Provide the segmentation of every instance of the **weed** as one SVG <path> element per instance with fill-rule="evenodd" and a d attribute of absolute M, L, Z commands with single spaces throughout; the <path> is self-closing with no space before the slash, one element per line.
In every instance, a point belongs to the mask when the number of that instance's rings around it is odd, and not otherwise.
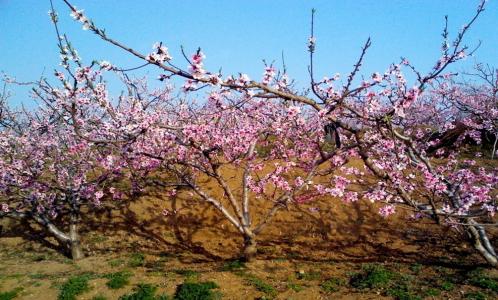
<path fill-rule="evenodd" d="M 395 285 L 394 286 L 387 289 L 386 294 L 398 300 L 420 300 L 423 298 L 411 292 L 407 284 L 403 283 L 399 283 Z"/>
<path fill-rule="evenodd" d="M 128 263 L 129 266 L 134 268 L 144 266 L 145 262 L 145 258 L 144 254 L 140 253 L 134 253 L 130 255 L 130 257 Z"/>
<path fill-rule="evenodd" d="M 354 274 L 353 275 L 350 281 L 350 283 L 353 287 L 361 289 L 365 289 L 380 288 L 384 288 L 388 286 L 393 276 L 391 272 L 380 265 L 367 265 L 363 267 L 362 272 Z"/>
<path fill-rule="evenodd" d="M 103 276 L 108 279 L 107 283 L 105 284 L 111 289 L 119 289 L 125 286 L 129 283 L 129 278 L 132 274 L 128 272 L 115 272 L 117 273 L 113 273 Z"/>
<path fill-rule="evenodd" d="M 262 292 L 266 294 L 268 296 L 272 298 L 276 297 L 277 293 L 276 289 L 271 285 L 265 282 L 261 279 L 251 274 L 243 274 L 244 277 L 248 283 L 254 286 L 257 290 Z"/>
<path fill-rule="evenodd" d="M 311 281 L 315 280 L 319 280 L 321 277 L 321 273 L 319 272 L 314 271 L 306 272 L 302 270 L 299 270 L 296 275 L 297 279 L 302 280 Z"/>
<path fill-rule="evenodd" d="M 482 269 L 476 269 L 468 274 L 468 282 L 472 285 L 482 288 L 494 291 L 494 292 L 498 292 L 498 281 L 494 278 L 489 277 L 485 275 Z"/>
<path fill-rule="evenodd" d="M 122 259 L 113 259 L 108 262 L 109 266 L 113 267 L 117 267 L 121 266 L 126 262 Z"/>
<path fill-rule="evenodd" d="M 188 269 L 175 269 L 177 270 L 173 270 L 173 272 L 179 275 L 186 277 L 186 279 L 190 281 L 194 281 L 197 280 L 200 275 L 200 273 L 196 271 Z"/>
<path fill-rule="evenodd" d="M 213 282 L 200 282 L 202 283 L 185 282 L 177 287 L 175 295 L 175 299 L 180 300 L 212 300 L 216 299 L 218 294 L 211 290 L 219 288 L 217 284 Z"/>
<path fill-rule="evenodd" d="M 246 266 L 244 262 L 240 260 L 233 260 L 231 261 L 225 262 L 221 269 L 223 271 L 238 271 L 246 268 Z"/>
<path fill-rule="evenodd" d="M 36 273 L 32 274 L 27 275 L 32 279 L 46 279 L 50 277 L 50 275 L 42 273 Z"/>
<path fill-rule="evenodd" d="M 338 291 L 340 286 L 344 285 L 344 281 L 341 279 L 332 277 L 325 281 L 320 284 L 320 288 L 324 291 L 328 293 L 336 292 Z"/>
<path fill-rule="evenodd" d="M 296 292 L 299 292 L 305 289 L 300 285 L 295 283 L 289 282 L 288 284 L 287 282 L 287 287 L 292 290 Z"/>
<path fill-rule="evenodd" d="M 423 266 L 422 265 L 418 263 L 415 263 L 410 266 L 410 270 L 417 275 L 419 274 L 422 269 Z"/>
<path fill-rule="evenodd" d="M 133 289 L 133 293 L 124 295 L 119 298 L 119 300 L 170 300 L 170 298 L 166 295 L 155 295 L 157 290 L 157 287 L 150 284 L 146 284 L 142 283 L 140 284 L 139 284 Z"/>
<path fill-rule="evenodd" d="M 7 292 L 0 292 L 0 300 L 10 300 L 16 298 L 18 295 L 23 289 L 24 288 L 17 288 Z"/>
<path fill-rule="evenodd" d="M 443 281 L 445 282 L 441 283 L 440 288 L 445 291 L 452 291 L 455 287 L 455 286 L 452 282 L 448 281 Z"/>
<path fill-rule="evenodd" d="M 477 292 L 470 292 L 464 295 L 466 299 L 479 300 L 486 300 L 488 299 L 485 294 L 479 291 L 475 291 Z"/>
<path fill-rule="evenodd" d="M 425 296 L 430 297 L 436 297 L 440 295 L 441 294 L 439 290 L 434 288 L 428 288 L 425 292 Z"/>
<path fill-rule="evenodd" d="M 58 296 L 58 300 L 75 300 L 77 295 L 84 293 L 90 289 L 88 283 L 91 275 L 85 274 L 84 275 L 80 275 L 72 277 L 60 287 L 60 292 Z"/>

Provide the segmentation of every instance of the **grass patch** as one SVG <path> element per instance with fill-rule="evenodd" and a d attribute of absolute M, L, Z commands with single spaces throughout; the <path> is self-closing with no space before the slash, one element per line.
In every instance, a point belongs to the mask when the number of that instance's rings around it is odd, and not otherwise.
<path fill-rule="evenodd" d="M 251 274 L 243 274 L 244 279 L 250 284 L 254 286 L 257 290 L 262 292 L 266 294 L 268 297 L 273 298 L 277 296 L 277 292 L 276 290 L 271 284 L 267 283 L 261 279 Z"/>
<path fill-rule="evenodd" d="M 489 277 L 485 274 L 484 273 L 482 269 L 476 269 L 468 274 L 468 283 L 474 286 L 490 290 L 496 292 L 498 292 L 498 283 L 497 278 L 493 278 Z"/>
<path fill-rule="evenodd" d="M 10 291 L 4 292 L 0 292 L 0 300 L 10 300 L 16 298 L 18 295 L 23 289 L 24 288 L 17 288 Z"/>
<path fill-rule="evenodd" d="M 365 289 L 386 288 L 389 284 L 394 274 L 380 265 L 367 265 L 363 267 L 363 271 L 352 275 L 350 282 L 351 286 L 360 289 Z"/>
<path fill-rule="evenodd" d="M 50 275 L 42 273 L 36 273 L 32 274 L 28 274 L 29 278 L 34 279 L 42 280 L 43 279 L 47 279 L 51 277 Z"/>
<path fill-rule="evenodd" d="M 350 282 L 351 286 L 360 289 L 381 290 L 383 295 L 392 297 L 398 300 L 420 300 L 424 298 L 423 296 L 431 296 L 435 294 L 439 294 L 437 290 L 426 291 L 424 292 L 417 284 L 417 280 L 413 275 L 397 273 L 387 269 L 381 265 L 366 265 L 362 267 L 362 271 L 352 275 Z M 416 272 L 418 270 L 411 270 Z"/>
<path fill-rule="evenodd" d="M 109 266 L 114 267 L 118 267 L 124 265 L 125 261 L 122 259 L 115 259 L 108 261 Z"/>
<path fill-rule="evenodd" d="M 58 300 L 76 300 L 76 296 L 90 290 L 88 283 L 91 276 L 87 274 L 83 274 L 85 275 L 80 275 L 72 277 L 60 287 L 60 292 L 58 296 Z"/>
<path fill-rule="evenodd" d="M 301 270 L 296 273 L 296 278 L 300 280 L 313 281 L 320 280 L 321 278 L 321 273 L 319 272 L 314 271 L 306 272 L 302 270 Z"/>
<path fill-rule="evenodd" d="M 386 294 L 398 300 L 421 300 L 422 298 L 423 297 L 417 295 L 412 291 L 410 290 L 409 286 L 405 283 L 398 283 L 394 285 L 394 286 L 387 289 Z"/>
<path fill-rule="evenodd" d="M 465 294 L 465 299 L 478 300 L 487 300 L 490 298 L 487 298 L 485 294 L 479 291 L 474 291 L 476 292 L 470 292 Z"/>
<path fill-rule="evenodd" d="M 415 263 L 410 266 L 410 270 L 415 274 L 418 275 L 422 269 L 423 266 L 422 265 L 418 263 Z"/>
<path fill-rule="evenodd" d="M 132 293 L 124 295 L 119 298 L 119 300 L 171 300 L 171 298 L 166 295 L 156 295 L 157 287 L 153 285 L 141 283 L 142 284 L 139 284 L 134 288 Z"/>
<path fill-rule="evenodd" d="M 108 300 L 105 296 L 99 295 L 95 296 L 91 299 L 94 300 Z"/>
<path fill-rule="evenodd" d="M 196 271 L 188 269 L 175 269 L 177 270 L 173 270 L 173 272 L 179 275 L 183 276 L 189 281 L 193 281 L 197 280 L 200 275 L 200 273 Z"/>
<path fill-rule="evenodd" d="M 246 268 L 246 266 L 244 262 L 240 260 L 233 260 L 224 263 L 221 269 L 223 271 L 238 271 L 242 270 Z"/>
<path fill-rule="evenodd" d="M 440 284 L 440 288 L 445 291 L 452 291 L 455 287 L 454 283 L 453 283 L 449 281 L 445 281 Z"/>
<path fill-rule="evenodd" d="M 132 274 L 128 272 L 115 272 L 117 273 L 113 273 L 103 276 L 109 280 L 106 282 L 106 286 L 110 288 L 111 289 L 118 289 L 122 288 L 127 285 Z"/>
<path fill-rule="evenodd" d="M 130 256 L 128 263 L 129 266 L 134 268 L 144 266 L 145 264 L 145 257 L 143 253 L 132 253 Z"/>
<path fill-rule="evenodd" d="M 337 292 L 339 289 L 341 285 L 342 287 L 345 283 L 343 279 L 332 277 L 325 281 L 320 284 L 320 288 L 325 292 L 330 293 Z"/>
<path fill-rule="evenodd" d="M 186 282 L 178 286 L 175 295 L 174 299 L 179 300 L 213 300 L 218 299 L 220 295 L 211 290 L 219 288 L 218 284 L 208 281 L 210 282 L 202 282 L 198 283 L 190 282 Z"/>
<path fill-rule="evenodd" d="M 304 287 L 300 285 L 295 283 L 289 282 L 288 284 L 287 282 L 287 287 L 292 290 L 296 292 L 300 292 L 300 291 L 304 290 Z"/>
<path fill-rule="evenodd" d="M 426 297 L 435 297 L 440 296 L 441 292 L 437 289 L 433 288 L 429 288 L 424 292 L 426 293 L 424 293 Z"/>

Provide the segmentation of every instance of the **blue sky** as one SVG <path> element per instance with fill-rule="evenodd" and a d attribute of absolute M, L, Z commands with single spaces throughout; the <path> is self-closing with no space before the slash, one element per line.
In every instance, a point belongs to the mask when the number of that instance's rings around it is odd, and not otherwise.
<path fill-rule="evenodd" d="M 441 31 L 445 15 L 449 15 L 449 27 L 451 36 L 455 36 L 459 30 L 474 14 L 478 0 L 416 0 L 340 1 L 336 0 L 320 1 L 297 1 L 291 0 L 259 1 L 196 1 L 72 0 L 73 4 L 82 9 L 99 26 L 106 29 L 108 35 L 144 53 L 150 52 L 152 44 L 157 41 L 164 41 L 177 64 L 183 65 L 179 46 L 184 46 L 188 53 L 194 52 L 199 45 L 207 56 L 205 63 L 207 69 L 214 70 L 222 68 L 225 75 L 241 72 L 249 74 L 251 78 L 261 78 L 264 59 L 280 64 L 283 50 L 289 74 L 303 88 L 308 81 L 307 71 L 308 57 L 306 42 L 309 35 L 310 9 L 316 7 L 315 35 L 317 39 L 316 66 L 317 77 L 330 76 L 338 72 L 343 74 L 350 71 L 359 54 L 362 45 L 370 35 L 373 44 L 367 55 L 362 74 L 369 75 L 375 71 L 383 72 L 391 62 L 398 61 L 400 56 L 405 56 L 422 71 L 428 71 L 438 58 L 441 41 Z M 54 30 L 47 13 L 50 7 L 48 0 L 0 0 L 0 70 L 23 81 L 35 80 L 42 75 L 50 75 L 59 62 Z M 121 50 L 107 44 L 72 20 L 66 7 L 61 0 L 53 0 L 59 14 L 61 31 L 66 32 L 85 62 L 104 59 L 122 67 L 131 67 L 139 65 L 139 61 Z M 475 60 L 498 66 L 498 0 L 489 0 L 486 10 L 471 29 L 465 41 L 470 46 L 476 45 L 481 39 L 482 45 L 474 57 L 456 66 L 456 70 L 469 69 Z M 14 91 L 13 103 L 30 103 L 26 89 L 19 88 Z M 147 69 L 148 74 L 154 79 L 158 73 L 156 69 Z"/>

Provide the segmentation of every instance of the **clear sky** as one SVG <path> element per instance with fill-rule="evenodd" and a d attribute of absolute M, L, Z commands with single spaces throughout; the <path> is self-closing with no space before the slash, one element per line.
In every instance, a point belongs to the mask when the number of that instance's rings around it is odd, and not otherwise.
<path fill-rule="evenodd" d="M 362 74 L 369 75 L 375 71 L 383 72 L 391 62 L 399 61 L 400 56 L 406 57 L 422 71 L 428 71 L 439 57 L 444 15 L 449 15 L 449 27 L 451 36 L 455 36 L 460 28 L 473 16 L 478 0 L 380 0 L 344 1 L 334 0 L 312 1 L 282 0 L 266 1 L 260 0 L 244 1 L 232 0 L 176 1 L 142 0 L 72 0 L 73 4 L 82 9 L 100 28 L 105 28 L 108 35 L 144 53 L 150 52 L 152 44 L 157 41 L 162 41 L 168 46 L 173 57 L 180 66 L 184 63 L 180 51 L 181 44 L 191 54 L 200 45 L 207 57 L 205 62 L 207 70 L 217 70 L 222 67 L 225 75 L 241 72 L 249 74 L 251 78 L 261 78 L 263 66 L 262 60 L 281 62 L 282 50 L 291 77 L 297 80 L 299 86 L 304 87 L 308 81 L 307 71 L 308 59 L 306 45 L 309 34 L 311 8 L 316 8 L 315 35 L 317 39 L 316 70 L 317 77 L 330 76 L 336 73 L 347 73 L 357 59 L 362 45 L 370 35 L 373 43 L 367 55 Z M 54 30 L 47 13 L 50 7 L 49 0 L 0 0 L 0 69 L 22 81 L 34 80 L 43 75 L 50 75 L 59 62 Z M 53 0 L 59 14 L 61 31 L 66 32 L 85 62 L 105 59 L 121 67 L 135 67 L 141 62 L 126 53 L 104 42 L 90 32 L 81 30 L 81 25 L 72 20 L 66 7 L 61 0 Z M 482 45 L 474 57 L 457 66 L 456 70 L 469 69 L 475 60 L 488 63 L 498 67 L 498 0 L 489 0 L 486 10 L 471 29 L 465 41 L 470 46 L 475 46 L 481 39 Z M 13 98 L 14 103 L 30 101 L 25 90 L 17 89 Z M 159 73 L 153 69 L 148 69 L 152 79 Z"/>

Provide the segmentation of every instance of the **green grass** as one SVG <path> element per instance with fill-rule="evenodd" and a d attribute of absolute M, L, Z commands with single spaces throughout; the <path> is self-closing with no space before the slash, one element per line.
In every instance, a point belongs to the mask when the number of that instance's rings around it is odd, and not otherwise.
<path fill-rule="evenodd" d="M 354 287 L 360 289 L 366 289 L 387 288 L 393 277 L 393 273 L 391 271 L 387 270 L 381 265 L 364 265 L 362 272 L 356 273 L 351 277 L 350 284 Z"/>
<path fill-rule="evenodd" d="M 438 289 L 434 288 L 427 288 L 429 289 L 425 290 L 425 296 L 430 297 L 435 297 L 440 296 L 441 292 Z"/>
<path fill-rule="evenodd" d="M 418 263 L 415 263 L 410 266 L 410 270 L 415 274 L 418 275 L 422 269 L 423 266 L 422 265 Z"/>
<path fill-rule="evenodd" d="M 297 279 L 301 280 L 312 281 L 320 280 L 321 278 L 321 274 L 320 272 L 312 271 L 308 272 L 300 271 L 296 273 L 296 275 Z"/>
<path fill-rule="evenodd" d="M 219 288 L 218 284 L 208 281 L 210 282 L 202 282 L 198 283 L 190 282 L 186 282 L 178 286 L 175 295 L 175 300 L 214 300 L 218 298 L 219 294 L 211 290 Z"/>
<path fill-rule="evenodd" d="M 95 296 L 91 299 L 94 300 L 108 300 L 105 296 L 99 295 Z"/>
<path fill-rule="evenodd" d="M 125 261 L 122 259 L 115 259 L 108 261 L 109 266 L 114 267 L 118 267 L 124 265 Z"/>
<path fill-rule="evenodd" d="M 128 263 L 129 266 L 134 268 L 144 266 L 145 264 L 145 258 L 144 254 L 140 253 L 134 253 L 130 255 L 130 257 Z"/>
<path fill-rule="evenodd" d="M 267 283 L 261 279 L 251 274 L 243 274 L 244 279 L 250 284 L 254 286 L 257 290 L 262 292 L 265 293 L 267 297 L 273 298 L 277 296 L 277 291 L 271 284 Z"/>
<path fill-rule="evenodd" d="M 115 272 L 117 273 L 113 273 L 103 276 L 109 280 L 106 282 L 106 286 L 110 288 L 111 289 L 118 289 L 122 288 L 127 285 L 132 274 L 128 272 Z"/>
<path fill-rule="evenodd" d="M 445 281 L 440 284 L 440 288 L 445 291 L 452 291 L 455 287 L 455 285 L 451 282 L 449 281 Z"/>
<path fill-rule="evenodd" d="M 119 300 L 170 300 L 171 298 L 166 295 L 156 295 L 157 287 L 153 285 L 141 283 L 142 284 L 139 284 L 134 288 L 132 293 L 124 295 L 119 298 Z"/>
<path fill-rule="evenodd" d="M 199 277 L 200 273 L 196 271 L 187 269 L 175 269 L 177 270 L 173 270 L 173 272 L 179 275 L 194 279 Z"/>
<path fill-rule="evenodd" d="M 91 276 L 87 274 L 84 275 L 80 275 L 72 277 L 60 287 L 60 291 L 58 296 L 58 300 L 76 300 L 76 296 L 81 294 L 91 289 L 89 288 L 88 282 Z"/>
<path fill-rule="evenodd" d="M 32 274 L 27 275 L 32 279 L 47 279 L 51 276 L 50 275 L 42 273 L 36 273 Z"/>
<path fill-rule="evenodd" d="M 476 269 L 467 275 L 468 279 L 468 283 L 477 287 L 490 290 L 496 292 L 498 292 L 498 282 L 497 278 L 492 278 L 484 274 L 484 271 L 481 269 Z"/>
<path fill-rule="evenodd" d="M 412 291 L 410 289 L 409 285 L 404 282 L 400 283 L 399 282 L 394 285 L 394 286 L 387 288 L 386 294 L 398 300 L 421 300 L 422 298 L 423 297 L 417 295 Z"/>
<path fill-rule="evenodd" d="M 240 260 L 233 260 L 224 263 L 221 269 L 223 271 L 238 271 L 242 270 L 246 268 L 246 266 L 244 262 Z"/>
<path fill-rule="evenodd" d="M 343 279 L 333 277 L 331 278 L 330 278 L 320 284 L 320 288 L 325 292 L 330 293 L 337 292 L 339 289 L 341 285 L 342 287 L 345 283 Z"/>
<path fill-rule="evenodd" d="M 300 285 L 295 283 L 289 282 L 288 284 L 287 282 L 287 287 L 292 290 L 296 292 L 300 292 L 300 291 L 304 290 L 304 287 Z"/>
<path fill-rule="evenodd" d="M 0 292 L 0 300 L 10 300 L 16 298 L 18 295 L 23 289 L 24 288 L 17 288 L 10 291 L 4 292 Z"/>
<path fill-rule="evenodd" d="M 475 291 L 477 292 L 470 292 L 465 294 L 465 299 L 478 300 L 487 300 L 492 298 L 485 297 L 487 296 L 483 293 L 479 291 Z"/>

